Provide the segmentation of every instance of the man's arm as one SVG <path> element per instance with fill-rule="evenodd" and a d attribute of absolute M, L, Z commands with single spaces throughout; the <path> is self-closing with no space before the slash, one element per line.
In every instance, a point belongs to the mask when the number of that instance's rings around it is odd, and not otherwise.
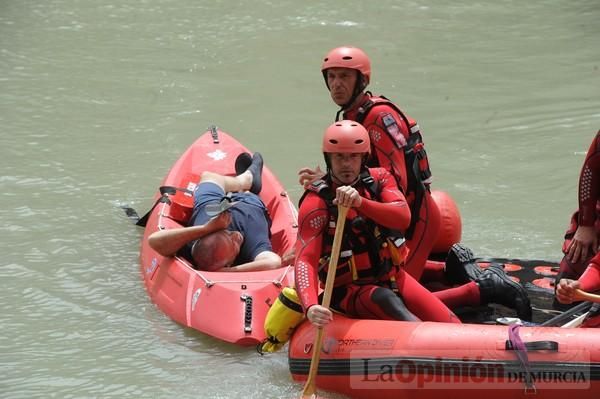
<path fill-rule="evenodd" d="M 581 289 L 585 291 L 592 292 L 600 290 L 600 255 L 596 255 L 591 261 L 579 280 L 565 279 L 561 279 L 556 290 L 556 296 L 559 302 L 568 304 L 573 302 L 575 299 L 575 289 Z"/>
<path fill-rule="evenodd" d="M 595 227 L 597 210 L 596 209 L 597 203 L 600 198 L 600 130 L 596 135 L 588 150 L 585 160 L 580 173 L 578 188 L 578 227 L 570 243 L 566 256 L 569 261 L 575 263 L 586 259 L 597 252 L 598 246 L 598 239 Z"/>
<path fill-rule="evenodd" d="M 589 148 L 583 165 L 580 174 L 578 186 L 579 218 L 579 226 L 593 226 L 596 220 L 596 206 L 597 202 L 600 198 L 600 132 L 599 130 Z"/>
<path fill-rule="evenodd" d="M 299 209 L 298 218 L 298 237 L 295 248 L 296 256 L 295 265 L 295 280 L 296 290 L 304 310 L 308 310 L 312 306 L 318 304 L 318 291 L 319 287 L 318 270 L 322 250 L 323 234 L 329 223 L 329 215 L 325 202 L 313 192 L 306 196 Z"/>
<path fill-rule="evenodd" d="M 408 228 L 411 218 L 411 214 L 410 209 L 404 196 L 398 187 L 395 180 L 389 172 L 382 168 L 375 168 L 370 170 L 375 180 L 379 182 L 381 191 L 380 193 L 381 201 L 370 200 L 363 197 L 358 210 L 359 212 L 379 225 L 396 230 L 404 231 Z"/>
<path fill-rule="evenodd" d="M 263 251 L 257 255 L 253 261 L 249 262 L 239 265 L 230 267 L 226 267 L 217 271 L 222 272 L 240 272 L 251 271 L 268 270 L 275 269 L 281 267 L 282 261 L 280 256 L 275 253 L 271 251 Z"/>
<path fill-rule="evenodd" d="M 163 256 L 173 256 L 185 245 L 191 241 L 199 239 L 217 231 L 224 229 L 228 226 L 231 220 L 231 216 L 228 212 L 224 212 L 213 219 L 209 220 L 206 224 L 188 227 L 160 230 L 153 233 L 148 237 L 148 242 L 151 248 Z"/>

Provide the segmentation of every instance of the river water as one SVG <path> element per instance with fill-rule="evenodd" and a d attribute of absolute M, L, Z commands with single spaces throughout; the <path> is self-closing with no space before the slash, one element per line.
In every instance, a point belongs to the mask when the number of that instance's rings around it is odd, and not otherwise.
<path fill-rule="evenodd" d="M 562 234 L 576 205 L 577 177 L 587 149 L 600 124 L 600 3 L 596 0 L 379 1 L 173 1 L 0 0 L 0 143 L 1 151 L 0 264 L 0 398 L 296 398 L 302 387 L 291 382 L 285 352 L 260 358 L 254 351 L 225 345 L 175 324 L 151 304 L 143 288 L 137 260 L 141 233 L 119 209 L 124 204 L 145 212 L 159 183 L 175 159 L 211 124 L 216 124 L 262 155 L 297 201 L 301 193 L 295 175 L 298 167 L 320 163 L 320 136 L 337 111 L 329 99 L 319 71 L 321 59 L 331 47 L 352 43 L 365 49 L 373 61 L 372 90 L 396 101 L 421 124 L 435 177 L 434 187 L 451 193 L 463 216 L 463 241 L 481 256 L 559 259 Z"/>

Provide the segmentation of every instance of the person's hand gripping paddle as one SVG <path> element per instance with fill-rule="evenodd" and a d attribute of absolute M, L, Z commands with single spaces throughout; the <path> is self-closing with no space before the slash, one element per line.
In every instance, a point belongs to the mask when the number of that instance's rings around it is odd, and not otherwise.
<path fill-rule="evenodd" d="M 578 317 L 560 327 L 565 328 L 575 328 L 581 326 L 586 320 L 590 314 L 594 314 L 598 307 L 600 303 L 600 295 L 594 294 L 584 291 L 580 289 L 575 289 L 574 301 L 586 301 L 594 303 L 591 309 Z"/>

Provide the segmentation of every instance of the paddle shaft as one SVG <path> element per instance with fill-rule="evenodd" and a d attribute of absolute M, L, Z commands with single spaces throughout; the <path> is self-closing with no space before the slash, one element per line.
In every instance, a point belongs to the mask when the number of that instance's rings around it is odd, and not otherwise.
<path fill-rule="evenodd" d="M 581 301 L 583 300 L 592 302 L 596 303 L 600 303 L 600 295 L 593 294 L 583 291 L 579 289 L 576 289 L 574 299 L 575 297 L 575 301 Z"/>
<path fill-rule="evenodd" d="M 322 306 L 328 308 L 330 304 L 338 261 L 346 218 L 348 208 L 343 206 L 338 205 L 338 213 L 333 243 L 323 295 Z M 314 341 L 311 362 L 308 376 L 303 391 L 302 398 L 310 398 L 314 396 L 316 392 L 316 377 L 320 360 L 320 356 L 323 340 L 323 328 L 319 327 Z"/>

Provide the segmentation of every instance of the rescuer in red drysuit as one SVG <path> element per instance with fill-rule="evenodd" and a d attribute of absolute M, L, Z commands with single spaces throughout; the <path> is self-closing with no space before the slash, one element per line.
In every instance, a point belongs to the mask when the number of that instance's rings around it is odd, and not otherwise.
<path fill-rule="evenodd" d="M 367 168 L 365 164 L 370 152 L 369 135 L 361 124 L 351 121 L 341 121 L 333 124 L 326 131 L 323 138 L 323 151 L 329 171 L 324 179 L 314 182 L 301 200 L 299 211 L 299 228 L 296 249 L 295 276 L 296 288 L 309 320 L 319 326 L 326 324 L 332 317 L 330 310 L 318 304 L 318 293 L 319 281 L 324 282 L 333 239 L 338 204 L 349 207 L 332 296 L 331 307 L 352 317 L 404 320 L 428 320 L 460 323 L 459 319 L 437 298 L 400 267 L 406 256 L 406 247 L 402 233 L 410 224 L 410 210 L 393 177 L 384 168 Z"/>
<path fill-rule="evenodd" d="M 565 255 L 560 264 L 560 272 L 557 278 L 557 283 L 561 278 L 576 279 L 583 273 L 593 256 L 597 253 L 600 233 L 600 202 L 600 131 L 599 129 L 589 148 L 580 173 L 578 192 L 578 200 L 579 206 L 572 216 L 570 226 L 565 234 L 565 239 L 562 250 Z"/>

